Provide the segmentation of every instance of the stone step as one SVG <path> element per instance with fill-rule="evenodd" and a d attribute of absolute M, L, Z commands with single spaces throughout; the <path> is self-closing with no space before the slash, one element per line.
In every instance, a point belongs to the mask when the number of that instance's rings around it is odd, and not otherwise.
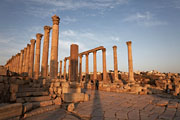
<path fill-rule="evenodd" d="M 53 104 L 53 100 L 49 100 L 47 101 L 36 102 L 32 102 L 24 103 L 23 106 L 23 113 L 25 113 L 33 109 L 35 109 L 39 107 L 49 106 Z"/>
<path fill-rule="evenodd" d="M 66 93 L 62 94 L 62 100 L 65 102 L 73 102 L 73 103 L 87 101 L 89 100 L 89 95 L 84 93 Z"/>
<path fill-rule="evenodd" d="M 21 116 L 22 112 L 22 104 L 20 103 L 16 103 L 14 104 L 6 104 L 0 105 L 0 120 L 3 120 L 12 118 L 16 117 Z"/>
<path fill-rule="evenodd" d="M 16 101 L 18 103 L 33 102 L 35 102 L 46 101 L 51 100 L 51 97 L 49 96 L 40 96 L 38 97 L 27 97 L 17 98 Z"/>
<path fill-rule="evenodd" d="M 19 87 L 19 90 L 17 91 L 22 92 L 33 92 L 40 91 L 38 92 L 42 91 L 45 91 L 47 89 L 43 88 L 39 88 L 25 87 Z"/>
<path fill-rule="evenodd" d="M 36 91 L 38 92 L 20 92 L 16 93 L 17 98 L 18 97 L 22 97 L 35 96 L 45 96 L 49 94 L 48 92 L 42 92 Z"/>
<path fill-rule="evenodd" d="M 38 108 L 31 111 L 27 113 L 25 113 L 23 118 L 25 119 L 26 118 L 36 115 L 46 112 L 54 110 L 58 108 L 60 108 L 60 106 L 58 105 L 50 105 L 52 106 L 47 106 Z"/>

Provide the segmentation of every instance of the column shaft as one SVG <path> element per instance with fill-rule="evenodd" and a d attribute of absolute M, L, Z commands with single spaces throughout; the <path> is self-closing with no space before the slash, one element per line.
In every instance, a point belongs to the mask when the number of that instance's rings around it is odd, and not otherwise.
<path fill-rule="evenodd" d="M 128 49 L 128 64 L 129 72 L 128 79 L 129 77 L 129 82 L 134 82 L 134 76 L 133 69 L 133 65 L 132 52 L 132 47 L 131 46 L 132 42 L 131 41 L 127 41 L 129 42 L 126 42 Z"/>
<path fill-rule="evenodd" d="M 97 69 L 96 56 L 96 52 L 97 51 L 93 52 L 93 74 L 94 82 L 97 78 Z"/>
<path fill-rule="evenodd" d="M 118 81 L 118 69 L 117 56 L 117 46 L 113 46 L 113 50 L 114 60 L 114 81 Z"/>
<path fill-rule="evenodd" d="M 75 82 L 76 81 L 77 83 L 78 79 L 78 45 L 76 44 L 72 44 L 70 48 L 70 80 L 71 82 Z"/>
<path fill-rule="evenodd" d="M 42 60 L 41 69 L 42 77 L 47 77 L 48 75 L 48 60 L 49 46 L 49 36 L 51 28 L 50 26 L 44 26 L 44 36 L 43 51 Z"/>
<path fill-rule="evenodd" d="M 89 70 L 89 65 L 88 61 L 89 63 L 88 57 L 89 53 L 87 54 L 86 55 L 86 82 L 88 80 Z"/>
<path fill-rule="evenodd" d="M 105 47 L 102 51 L 102 55 L 103 63 L 103 82 L 107 82 L 106 75 L 107 74 L 106 67 L 106 51 Z"/>
<path fill-rule="evenodd" d="M 52 33 L 52 38 L 51 49 L 51 53 L 50 68 L 50 77 L 53 78 L 57 78 L 58 68 L 58 63 L 57 65 L 58 61 L 58 47 L 59 31 L 59 24 L 60 18 L 58 16 L 54 15 L 52 18 L 53 22 Z"/>
<path fill-rule="evenodd" d="M 36 35 L 36 49 L 35 58 L 34 71 L 34 79 L 36 79 L 37 80 L 39 76 L 40 64 L 40 49 L 41 43 L 41 39 L 43 35 L 39 33 L 37 34 Z"/>
<path fill-rule="evenodd" d="M 26 62 L 25 71 L 27 73 L 29 73 L 29 64 L 30 60 L 29 62 L 30 56 L 30 44 L 28 44 L 27 47 Z"/>
<path fill-rule="evenodd" d="M 30 54 L 29 67 L 29 74 L 28 74 L 30 78 L 33 78 L 34 64 L 34 56 L 35 46 L 36 40 L 32 39 L 31 39 L 30 43 L 31 41 Z"/>
<path fill-rule="evenodd" d="M 22 72 L 23 64 L 23 60 L 24 50 L 21 50 L 20 59 L 20 63 L 19 74 L 23 73 Z"/>
<path fill-rule="evenodd" d="M 68 81 L 70 81 L 70 79 L 71 73 L 70 75 L 71 69 L 71 65 L 70 58 L 67 60 L 69 60 L 68 71 Z"/>
<path fill-rule="evenodd" d="M 79 70 L 79 80 L 81 84 L 82 81 L 82 55 L 80 55 Z"/>
<path fill-rule="evenodd" d="M 27 48 L 24 48 L 24 52 L 23 63 L 23 71 L 21 72 L 25 73 L 26 60 L 27 52 Z"/>
<path fill-rule="evenodd" d="M 60 59 L 60 72 L 59 75 L 61 79 L 62 73 L 62 61 Z"/>
<path fill-rule="evenodd" d="M 64 78 L 66 81 L 66 59 L 64 59 Z"/>

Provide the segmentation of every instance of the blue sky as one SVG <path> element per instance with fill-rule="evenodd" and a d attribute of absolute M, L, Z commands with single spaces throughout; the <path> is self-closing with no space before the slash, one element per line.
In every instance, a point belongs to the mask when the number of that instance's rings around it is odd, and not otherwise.
<path fill-rule="evenodd" d="M 56 15 L 60 16 L 59 51 L 59 61 L 70 55 L 69 54 L 70 44 L 75 43 L 79 44 L 79 53 L 99 46 L 104 46 L 107 50 L 107 69 L 113 69 L 113 51 L 112 46 L 117 45 L 118 61 L 118 67 L 120 71 L 128 71 L 127 50 L 126 41 L 132 40 L 134 71 L 145 71 L 154 69 L 163 72 L 180 72 L 180 5 L 180 0 L 0 0 L 0 52 L 0 64 L 4 65 L 9 58 L 17 53 L 27 45 L 27 43 L 30 43 L 30 39 L 35 38 L 36 33 L 44 33 L 43 27 L 46 25 L 52 25 L 51 16 Z M 98 71 L 102 71 L 102 53 L 100 50 L 97 54 L 97 66 Z M 89 63 L 90 71 L 92 71 L 93 65 L 93 55 L 90 53 Z M 85 64 L 85 57 L 83 57 L 83 61 Z M 83 72 L 85 67 L 83 63 Z M 43 46 L 43 38 L 41 44 Z"/>

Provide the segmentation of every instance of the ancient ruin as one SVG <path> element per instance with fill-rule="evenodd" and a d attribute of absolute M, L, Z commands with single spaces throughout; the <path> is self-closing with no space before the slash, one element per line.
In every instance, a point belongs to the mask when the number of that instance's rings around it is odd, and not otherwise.
<path fill-rule="evenodd" d="M 116 45 L 112 46 L 113 58 L 108 58 L 114 60 L 114 70 L 108 71 L 106 67 L 106 49 L 103 45 L 86 51 L 80 52 L 79 51 L 80 46 L 76 44 L 72 44 L 70 47 L 70 54 L 62 60 L 59 60 L 59 70 L 58 67 L 58 57 L 61 53 L 58 54 L 59 32 L 59 26 L 60 20 L 59 16 L 54 15 L 52 18 L 52 26 L 44 26 L 44 35 L 40 33 L 36 33 L 36 39 L 31 39 L 29 44 L 15 55 L 10 58 L 4 66 L 0 66 L 0 119 L 45 119 L 45 116 L 52 115 L 52 113 L 44 114 L 46 112 L 55 110 L 56 115 L 52 116 L 52 119 L 82 119 L 84 120 L 95 119 L 99 120 L 104 119 L 110 120 L 138 119 L 180 119 L 180 74 L 176 73 L 161 73 L 157 71 L 138 72 L 134 72 L 133 69 L 132 42 L 128 41 L 122 45 L 127 45 L 128 59 L 128 72 L 119 71 L 118 66 L 118 53 L 123 51 L 119 51 Z M 97 71 L 97 51 L 102 51 L 102 73 Z M 92 52 L 93 56 L 93 73 L 89 73 L 89 56 Z M 83 65 L 82 58 L 85 57 L 85 73 L 84 75 L 82 69 Z M 49 45 L 51 28 L 52 30 L 51 49 Z M 48 60 L 50 57 L 50 71 L 48 71 Z M 43 44 L 42 53 L 40 47 L 42 42 Z M 49 50 L 52 52 L 48 55 Z M 42 58 L 40 58 L 40 54 L 42 54 Z M 42 61 L 41 67 L 40 65 L 40 61 Z M 37 117 L 39 114 L 43 114 Z"/>

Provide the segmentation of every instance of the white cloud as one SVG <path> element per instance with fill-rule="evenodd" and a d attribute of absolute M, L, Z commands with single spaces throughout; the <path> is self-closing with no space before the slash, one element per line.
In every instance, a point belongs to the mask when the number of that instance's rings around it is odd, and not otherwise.
<path fill-rule="evenodd" d="M 140 25 L 150 26 L 165 25 L 168 23 L 164 21 L 161 21 L 155 18 L 155 17 L 152 13 L 148 12 L 144 12 L 146 13 L 136 13 L 132 15 L 130 15 L 126 18 L 122 20 L 125 22 L 135 22 Z"/>
<path fill-rule="evenodd" d="M 77 19 L 76 18 L 72 18 L 68 16 L 65 17 L 61 19 L 62 24 L 68 24 L 72 23 L 77 22 Z"/>
<path fill-rule="evenodd" d="M 111 36 L 110 39 L 117 42 L 120 41 L 120 38 L 115 36 Z"/>

